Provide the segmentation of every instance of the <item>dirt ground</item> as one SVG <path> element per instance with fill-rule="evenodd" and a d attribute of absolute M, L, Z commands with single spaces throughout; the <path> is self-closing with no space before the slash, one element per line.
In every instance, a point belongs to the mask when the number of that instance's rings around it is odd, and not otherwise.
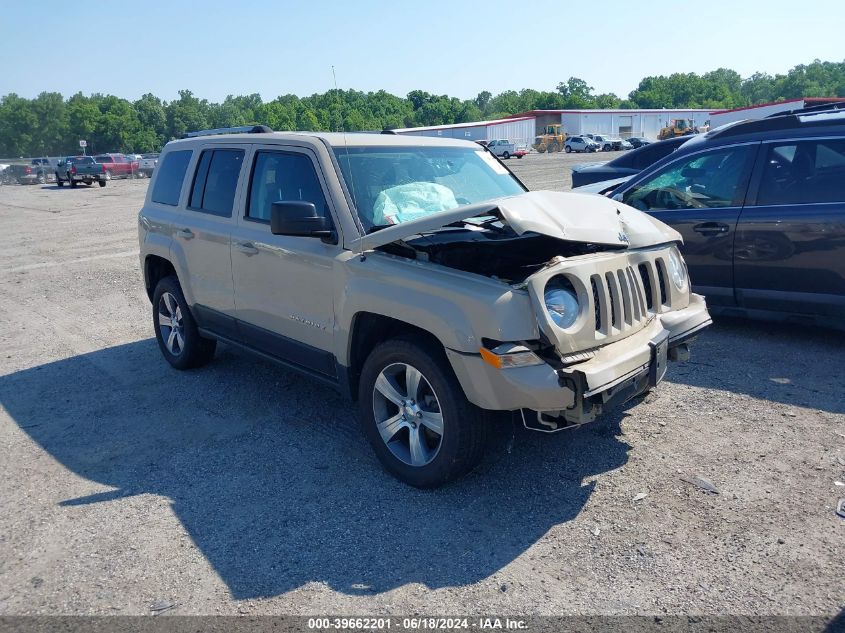
<path fill-rule="evenodd" d="M 845 521 L 833 511 L 845 480 L 845 335 L 720 319 L 694 344 L 692 362 L 670 365 L 667 380 L 652 394 L 579 429 L 548 436 L 501 424 L 479 469 L 453 485 L 434 491 L 412 490 L 383 473 L 358 429 L 350 404 L 324 386 L 221 345 L 213 364 L 192 372 L 175 372 L 160 358 L 139 270 L 136 219 L 148 181 L 113 181 L 105 188 L 58 189 L 54 186 L 0 186 L 0 614 L 148 614 L 156 603 L 170 605 L 173 614 L 760 614 L 836 614 L 845 602 L 842 561 Z M 602 158 L 558 154 L 508 162 L 531 187 L 567 188 L 569 164 Z M 719 493 L 703 490 L 696 477 L 708 479 Z"/>

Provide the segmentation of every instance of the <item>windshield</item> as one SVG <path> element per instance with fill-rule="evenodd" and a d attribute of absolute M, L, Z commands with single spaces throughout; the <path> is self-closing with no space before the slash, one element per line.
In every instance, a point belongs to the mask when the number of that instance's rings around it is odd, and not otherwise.
<path fill-rule="evenodd" d="M 523 193 L 525 189 L 502 165 L 485 150 L 459 147 L 335 147 L 341 170 L 365 231 L 405 222 L 439 212 L 500 197 Z"/>

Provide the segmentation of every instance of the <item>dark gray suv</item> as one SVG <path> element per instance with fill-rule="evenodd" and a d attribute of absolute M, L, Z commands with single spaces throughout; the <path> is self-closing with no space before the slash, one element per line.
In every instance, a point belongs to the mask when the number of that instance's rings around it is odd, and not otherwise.
<path fill-rule="evenodd" d="M 719 313 L 770 319 L 802 320 L 845 329 L 845 109 L 828 107 L 792 111 L 764 119 L 737 122 L 689 139 L 681 148 L 613 191 L 612 197 L 648 213 L 678 230 L 684 238 L 683 250 L 695 291 L 706 295 L 709 309 Z"/>

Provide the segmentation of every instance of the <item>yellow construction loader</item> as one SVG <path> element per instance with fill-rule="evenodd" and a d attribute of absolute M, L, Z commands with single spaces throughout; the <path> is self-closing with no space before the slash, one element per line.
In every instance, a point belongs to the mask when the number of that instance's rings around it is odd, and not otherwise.
<path fill-rule="evenodd" d="M 536 136 L 533 148 L 540 153 L 551 152 L 559 152 L 563 150 L 566 138 L 566 134 L 562 132 L 560 124 L 553 124 L 542 127 L 542 133 Z"/>
<path fill-rule="evenodd" d="M 657 137 L 662 140 L 675 137 L 694 134 L 695 130 L 692 119 L 673 119 L 668 126 L 662 128 Z"/>

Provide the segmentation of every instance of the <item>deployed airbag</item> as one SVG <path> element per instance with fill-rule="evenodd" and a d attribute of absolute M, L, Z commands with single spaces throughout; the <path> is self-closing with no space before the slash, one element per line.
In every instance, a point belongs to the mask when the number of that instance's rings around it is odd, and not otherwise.
<path fill-rule="evenodd" d="M 375 225 L 383 225 L 398 224 L 454 208 L 459 206 L 452 190 L 445 186 L 430 182 L 413 182 L 389 188 L 380 192 L 374 204 L 373 219 Z"/>

